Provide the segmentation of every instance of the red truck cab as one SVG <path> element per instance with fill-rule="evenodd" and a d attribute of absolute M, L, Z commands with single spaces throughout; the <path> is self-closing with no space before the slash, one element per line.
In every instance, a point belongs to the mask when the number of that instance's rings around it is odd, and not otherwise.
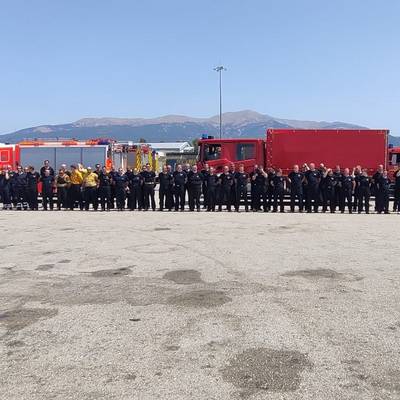
<path fill-rule="evenodd" d="M 245 138 L 241 139 L 219 139 L 207 138 L 199 141 L 198 166 L 201 170 L 207 163 L 210 167 L 214 167 L 217 173 L 222 172 L 224 166 L 233 163 L 237 169 L 239 164 L 243 164 L 247 172 L 253 171 L 254 165 L 264 165 L 265 141 L 261 139 L 249 139 Z"/>

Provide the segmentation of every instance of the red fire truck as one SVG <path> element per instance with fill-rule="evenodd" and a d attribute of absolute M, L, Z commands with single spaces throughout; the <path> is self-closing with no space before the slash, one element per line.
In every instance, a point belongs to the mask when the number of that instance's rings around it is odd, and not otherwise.
<path fill-rule="evenodd" d="M 72 139 L 61 139 L 47 140 L 35 139 L 36 140 L 23 141 L 17 144 L 0 144 L 0 168 L 10 165 L 13 170 L 19 165 L 25 166 L 32 165 L 38 170 L 43 164 L 43 160 L 49 160 L 51 165 L 58 169 L 63 164 L 69 165 L 78 163 L 88 166 L 94 167 L 95 164 L 105 165 L 109 168 L 113 167 L 117 168 L 121 167 L 125 169 L 129 167 L 134 168 L 139 168 L 148 161 L 154 169 L 158 168 L 158 159 L 157 155 L 148 144 L 134 144 L 130 142 L 119 143 L 114 140 L 108 139 L 93 139 L 85 141 L 79 141 Z"/>
<path fill-rule="evenodd" d="M 358 164 L 367 169 L 372 173 L 380 163 L 393 173 L 395 166 L 400 166 L 400 147 L 388 147 L 388 130 L 320 130 L 298 129 L 267 129 L 266 139 L 249 139 L 245 138 L 231 139 L 215 139 L 211 137 L 204 138 L 199 141 L 198 163 L 201 168 L 207 163 L 221 173 L 223 166 L 233 163 L 236 167 L 240 164 L 244 164 L 246 172 L 250 172 L 256 164 L 265 168 L 281 168 L 286 175 L 292 168 L 294 164 L 314 163 L 318 166 L 321 162 L 331 169 L 338 165 L 343 168 L 347 167 L 351 169 Z"/>

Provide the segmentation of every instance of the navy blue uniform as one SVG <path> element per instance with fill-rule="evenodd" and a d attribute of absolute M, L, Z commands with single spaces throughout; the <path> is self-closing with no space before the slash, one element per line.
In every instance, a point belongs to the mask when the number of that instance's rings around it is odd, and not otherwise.
<path fill-rule="evenodd" d="M 29 171 L 27 174 L 27 199 L 29 206 L 30 210 L 38 210 L 38 183 L 40 179 L 40 176 L 38 172 L 34 171 L 33 172 Z"/>
<path fill-rule="evenodd" d="M 303 210 L 303 186 L 304 174 L 301 172 L 295 172 L 293 171 L 289 173 L 288 177 L 290 180 L 290 212 L 294 212 L 296 199 L 297 197 L 299 210 L 301 213 Z"/>
<path fill-rule="evenodd" d="M 246 213 L 248 210 L 248 200 L 247 185 L 249 180 L 249 176 L 250 175 L 245 172 L 236 172 L 235 175 L 235 185 L 236 189 L 235 204 L 235 211 L 239 211 L 240 206 L 240 202 L 243 198 L 244 201 L 245 209 Z"/>
<path fill-rule="evenodd" d="M 189 207 L 192 212 L 196 207 L 197 211 L 200 211 L 200 200 L 202 188 L 203 180 L 203 176 L 198 172 L 192 172 L 188 177 L 189 199 Z"/>
<path fill-rule="evenodd" d="M 220 183 L 221 187 L 219 199 L 219 211 L 222 211 L 222 205 L 225 203 L 228 211 L 230 212 L 231 210 L 232 198 L 232 187 L 234 184 L 234 176 L 232 173 L 228 172 L 220 175 L 219 180 L 220 178 Z"/>
<path fill-rule="evenodd" d="M 27 173 L 23 172 L 19 172 L 14 175 L 13 176 L 13 187 L 15 196 L 15 200 L 17 204 L 17 209 L 20 210 L 23 208 L 25 211 L 28 207 L 27 198 L 27 187 L 28 183 L 27 178 Z"/>
<path fill-rule="evenodd" d="M 125 207 L 126 195 L 126 190 L 128 186 L 129 181 L 127 176 L 125 175 L 120 175 L 118 172 L 113 178 L 113 184 L 114 182 L 116 201 L 117 209 L 122 211 Z"/>
<path fill-rule="evenodd" d="M 143 171 L 140 175 L 142 176 L 143 182 L 143 192 L 144 204 L 144 208 L 146 211 L 151 207 L 154 212 L 156 207 L 155 204 L 155 196 L 154 198 L 155 191 L 154 191 L 156 183 L 156 176 L 154 172 L 152 171 Z"/>
<path fill-rule="evenodd" d="M 317 170 L 313 171 L 309 170 L 305 173 L 307 192 L 307 196 L 306 203 L 307 212 L 309 213 L 313 210 L 314 212 L 318 212 L 319 202 L 319 195 L 320 197 L 319 187 L 321 176 L 320 172 Z"/>
<path fill-rule="evenodd" d="M 100 201 L 101 210 L 110 210 L 111 206 L 111 195 L 112 177 L 110 173 L 105 172 L 101 171 L 98 176 L 99 180 L 99 186 L 98 190 Z"/>
<path fill-rule="evenodd" d="M 365 206 L 365 211 L 368 215 L 369 211 L 369 201 L 371 192 L 370 190 L 371 184 L 371 180 L 368 176 L 360 175 L 357 180 L 358 196 L 358 213 L 361 213 Z"/>
<path fill-rule="evenodd" d="M 5 172 L 1 174 L 0 175 L 0 188 L 3 205 L 3 209 L 12 209 L 11 200 L 11 178 L 10 173 L 9 173 L 6 178 L 6 174 Z"/>
<path fill-rule="evenodd" d="M 136 210 L 137 207 L 139 211 L 143 209 L 143 180 L 142 176 L 138 173 L 131 173 L 129 176 L 129 208 L 132 210 Z"/>
<path fill-rule="evenodd" d="M 54 186 L 54 176 L 50 175 L 48 176 L 44 176 L 40 178 L 40 180 L 42 184 L 42 196 L 43 210 L 47 210 L 49 204 L 50 210 L 53 210 L 53 200 L 54 192 L 53 194 Z"/>
<path fill-rule="evenodd" d="M 207 201 L 208 197 L 207 192 L 207 186 L 208 178 L 210 174 L 209 171 L 204 169 L 205 170 L 201 170 L 201 173 L 203 177 L 202 191 L 203 195 L 203 208 L 208 208 L 207 205 Z"/>
<path fill-rule="evenodd" d="M 395 182 L 394 193 L 394 204 L 393 211 L 397 211 L 400 212 L 400 170 L 398 170 L 394 175 Z"/>
<path fill-rule="evenodd" d="M 389 191 L 391 182 L 389 178 L 382 175 L 377 181 L 377 196 L 378 200 L 377 209 L 378 213 L 389 213 Z"/>
<path fill-rule="evenodd" d="M 187 180 L 187 174 L 183 171 L 180 172 L 176 171 L 173 173 L 174 181 L 174 186 L 173 186 L 175 201 L 175 210 L 176 212 L 179 208 L 182 212 L 183 211 L 185 206 L 185 187 Z"/>
<path fill-rule="evenodd" d="M 333 175 L 327 175 L 326 177 L 322 178 L 323 183 L 322 188 L 323 186 L 323 212 L 326 212 L 329 205 L 330 212 L 334 214 L 336 206 L 335 197 L 335 189 L 337 181 L 336 182 L 336 177 Z"/>
<path fill-rule="evenodd" d="M 277 212 L 278 208 L 278 204 L 279 202 L 279 206 L 280 212 L 284 212 L 284 182 L 285 180 L 283 176 L 281 176 L 275 175 L 272 179 L 273 192 L 274 198 L 273 208 L 273 212 Z"/>
<path fill-rule="evenodd" d="M 252 188 L 252 210 L 255 212 L 260 210 L 262 205 L 264 212 L 268 211 L 269 204 L 269 200 L 267 198 L 267 193 L 269 189 L 273 195 L 273 187 L 268 182 L 268 177 L 264 176 L 264 175 L 260 170 L 256 170 L 250 174 L 253 183 Z"/>
<path fill-rule="evenodd" d="M 215 174 L 209 174 L 207 178 L 207 210 L 210 211 L 215 211 L 215 207 L 217 202 L 218 197 L 219 183 L 219 177 Z"/>
<path fill-rule="evenodd" d="M 349 213 L 352 213 L 352 205 L 353 185 L 354 179 L 351 175 L 345 176 L 343 174 L 341 181 L 341 185 L 342 189 L 341 194 L 340 210 L 343 214 L 344 213 L 346 204 L 347 202 L 347 205 Z"/>
<path fill-rule="evenodd" d="M 160 211 L 163 211 L 164 207 L 164 203 L 165 201 L 165 206 L 170 212 L 173 207 L 173 176 L 172 172 L 160 172 L 158 176 L 159 186 L 159 203 Z"/>

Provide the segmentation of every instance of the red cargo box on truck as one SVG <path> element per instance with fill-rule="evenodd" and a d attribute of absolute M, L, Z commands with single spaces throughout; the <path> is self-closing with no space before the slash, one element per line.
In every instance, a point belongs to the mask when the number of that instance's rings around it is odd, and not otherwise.
<path fill-rule="evenodd" d="M 285 174 L 292 169 L 295 164 L 314 163 L 318 166 L 321 162 L 330 168 L 334 168 L 337 164 L 342 168 L 352 168 L 359 164 L 371 172 L 375 171 L 378 164 L 387 165 L 388 140 L 388 130 L 308 130 L 268 129 L 266 147 L 266 167 L 281 168 Z"/>

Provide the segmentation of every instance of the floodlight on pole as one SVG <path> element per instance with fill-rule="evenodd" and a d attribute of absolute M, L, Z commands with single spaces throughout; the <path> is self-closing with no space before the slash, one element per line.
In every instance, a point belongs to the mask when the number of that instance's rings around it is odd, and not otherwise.
<path fill-rule="evenodd" d="M 218 66 L 213 69 L 219 73 L 219 126 L 219 134 L 221 140 L 222 134 L 222 71 L 226 71 L 226 68 L 223 66 Z"/>

